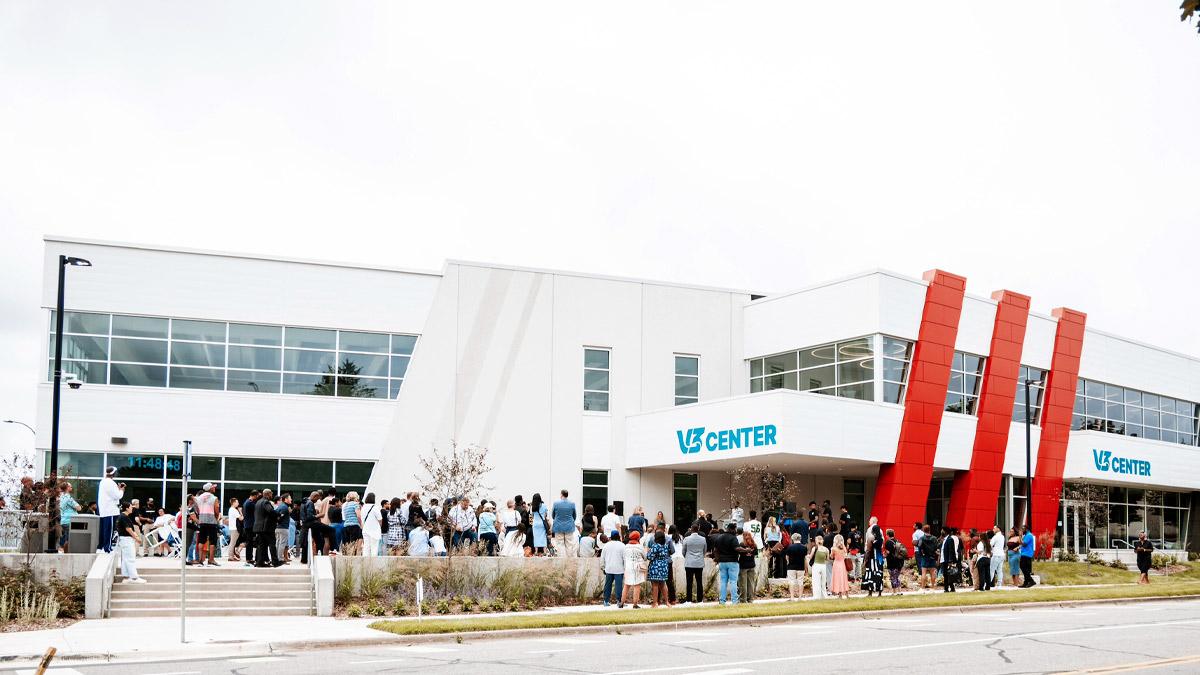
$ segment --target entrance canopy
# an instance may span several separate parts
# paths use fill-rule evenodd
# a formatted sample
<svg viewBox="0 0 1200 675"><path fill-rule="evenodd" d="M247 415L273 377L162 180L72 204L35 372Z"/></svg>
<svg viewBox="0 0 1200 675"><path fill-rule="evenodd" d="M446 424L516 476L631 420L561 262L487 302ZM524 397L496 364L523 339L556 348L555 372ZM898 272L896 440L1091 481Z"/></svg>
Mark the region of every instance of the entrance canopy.
<svg viewBox="0 0 1200 675"><path fill-rule="evenodd" d="M779 389L638 414L626 418L626 468L667 468L677 470L726 470L748 464L766 464L787 472L873 476L879 464L894 462L902 415L900 407L815 393Z"/></svg>

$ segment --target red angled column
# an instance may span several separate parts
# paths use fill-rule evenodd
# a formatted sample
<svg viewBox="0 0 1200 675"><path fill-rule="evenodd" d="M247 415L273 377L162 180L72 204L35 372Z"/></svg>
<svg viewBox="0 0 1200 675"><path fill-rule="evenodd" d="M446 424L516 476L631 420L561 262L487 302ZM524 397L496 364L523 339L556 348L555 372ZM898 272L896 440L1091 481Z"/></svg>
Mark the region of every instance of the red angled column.
<svg viewBox="0 0 1200 675"><path fill-rule="evenodd" d="M1020 369L1020 361L1030 306L1030 297L1010 291L998 291L991 296L998 303L989 353L986 360L977 411L977 423L969 471L959 471L955 476L946 522L954 527L988 529L994 525L1005 457Z"/></svg>
<svg viewBox="0 0 1200 675"><path fill-rule="evenodd" d="M924 520L941 420L943 415L955 343L965 290L966 278L938 270L931 270L923 276L929 283L917 339L912 356L901 429L894 463L881 465L872 508L882 527L904 531L914 522Z"/></svg>
<svg viewBox="0 0 1200 675"><path fill-rule="evenodd" d="M1058 521L1065 463L1087 314L1066 308L1058 308L1051 311L1057 322L1051 368L1048 374L1042 411L1041 434L1033 480L1032 511L1033 534L1038 538L1038 553L1040 557L1049 557Z"/></svg>

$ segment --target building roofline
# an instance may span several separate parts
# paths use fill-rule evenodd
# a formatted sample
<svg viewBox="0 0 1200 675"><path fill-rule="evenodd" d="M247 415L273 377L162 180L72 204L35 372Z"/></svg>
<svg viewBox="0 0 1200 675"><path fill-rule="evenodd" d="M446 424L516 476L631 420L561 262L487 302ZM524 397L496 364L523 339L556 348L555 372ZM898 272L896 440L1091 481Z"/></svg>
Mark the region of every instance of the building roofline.
<svg viewBox="0 0 1200 675"><path fill-rule="evenodd" d="M544 268L457 259L448 259L445 264L508 270L521 272L540 273L562 276L641 284L725 293L749 295L761 295L761 293L741 289L693 284L641 278Z"/></svg>
<svg viewBox="0 0 1200 675"><path fill-rule="evenodd" d="M44 242L75 244L174 253L278 262L340 268L395 272L418 275L441 277L443 272L433 270L316 259L268 255L262 254L182 247L103 240L47 234L42 237Z"/></svg>

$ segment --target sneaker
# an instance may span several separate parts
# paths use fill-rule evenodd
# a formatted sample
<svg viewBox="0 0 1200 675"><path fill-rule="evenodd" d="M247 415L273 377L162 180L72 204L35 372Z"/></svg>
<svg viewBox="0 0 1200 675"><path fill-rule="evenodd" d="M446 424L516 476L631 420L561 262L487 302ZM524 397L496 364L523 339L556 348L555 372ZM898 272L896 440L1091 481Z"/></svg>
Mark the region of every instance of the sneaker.
<svg viewBox="0 0 1200 675"><path fill-rule="evenodd" d="M219 562L218 564L215 560L211 562L208 564L215 567L217 566L220 566Z"/></svg>
<svg viewBox="0 0 1200 675"><path fill-rule="evenodd" d="M146 583L146 580L143 578L137 577L139 578L126 578L123 583Z"/></svg>

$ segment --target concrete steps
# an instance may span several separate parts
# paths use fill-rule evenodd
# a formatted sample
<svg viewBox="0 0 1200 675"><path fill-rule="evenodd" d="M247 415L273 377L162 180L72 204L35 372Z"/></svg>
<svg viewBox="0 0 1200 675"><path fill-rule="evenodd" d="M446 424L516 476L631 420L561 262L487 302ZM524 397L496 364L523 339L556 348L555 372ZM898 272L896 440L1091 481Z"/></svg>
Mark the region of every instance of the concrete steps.
<svg viewBox="0 0 1200 675"><path fill-rule="evenodd" d="M249 568L234 564L217 567L188 567L187 576L187 616L245 616L251 613L264 616L311 615L313 589L309 569L301 567L284 567L268 569ZM127 583L119 576L114 582L110 598L109 617L159 617L178 616L180 604L180 573L178 568L144 568L139 573L147 582L140 584Z"/></svg>

